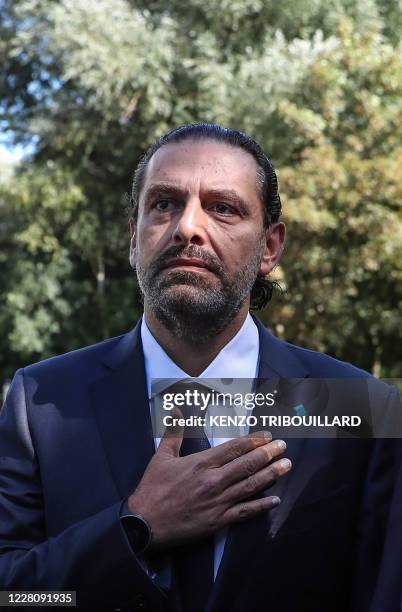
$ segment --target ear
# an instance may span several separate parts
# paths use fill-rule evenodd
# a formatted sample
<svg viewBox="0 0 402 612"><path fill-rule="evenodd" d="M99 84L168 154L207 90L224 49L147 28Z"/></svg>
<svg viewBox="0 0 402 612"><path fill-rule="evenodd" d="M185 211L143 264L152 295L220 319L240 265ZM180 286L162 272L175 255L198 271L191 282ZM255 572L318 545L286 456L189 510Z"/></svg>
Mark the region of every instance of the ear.
<svg viewBox="0 0 402 612"><path fill-rule="evenodd" d="M130 245L129 258L130 264L133 269L135 269L136 265L136 237L137 225L135 220L130 218L129 223Z"/></svg>
<svg viewBox="0 0 402 612"><path fill-rule="evenodd" d="M266 242L260 269L260 274L264 276L268 275L278 263L284 248L286 230L284 222L278 222L266 229L265 236Z"/></svg>

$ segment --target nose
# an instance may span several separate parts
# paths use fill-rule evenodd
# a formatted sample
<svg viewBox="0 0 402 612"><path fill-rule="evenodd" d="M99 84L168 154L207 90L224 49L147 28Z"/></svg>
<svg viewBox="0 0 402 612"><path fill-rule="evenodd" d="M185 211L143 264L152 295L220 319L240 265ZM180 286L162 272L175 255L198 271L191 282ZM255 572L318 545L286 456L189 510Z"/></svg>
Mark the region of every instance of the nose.
<svg viewBox="0 0 402 612"><path fill-rule="evenodd" d="M198 245L203 245L206 240L206 230L208 221L208 217L202 206L201 201L195 197L188 200L182 210L173 233L172 237L175 244L186 244L190 243Z"/></svg>

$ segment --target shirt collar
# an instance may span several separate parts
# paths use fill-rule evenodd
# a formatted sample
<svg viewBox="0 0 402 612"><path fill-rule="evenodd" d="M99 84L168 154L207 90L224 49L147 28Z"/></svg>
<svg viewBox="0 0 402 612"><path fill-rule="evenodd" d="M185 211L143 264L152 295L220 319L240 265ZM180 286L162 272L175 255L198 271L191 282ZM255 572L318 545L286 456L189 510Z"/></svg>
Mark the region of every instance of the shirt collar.
<svg viewBox="0 0 402 612"><path fill-rule="evenodd" d="M200 375L199 378L210 379L254 379L257 374L259 355L259 336L257 327L251 316L248 314L242 326L235 336L225 345L214 359ZM189 374L180 368L167 354L154 337L143 316L141 326L141 336L143 348L147 381L148 397L152 396L151 386L154 379L170 379L179 380L191 378ZM158 393L167 387L162 385L158 389Z"/></svg>

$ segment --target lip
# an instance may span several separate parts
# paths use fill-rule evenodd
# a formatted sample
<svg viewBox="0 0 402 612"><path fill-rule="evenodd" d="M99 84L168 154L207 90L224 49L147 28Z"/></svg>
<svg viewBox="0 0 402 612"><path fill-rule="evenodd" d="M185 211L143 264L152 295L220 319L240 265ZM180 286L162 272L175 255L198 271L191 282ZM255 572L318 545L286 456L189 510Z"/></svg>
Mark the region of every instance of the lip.
<svg viewBox="0 0 402 612"><path fill-rule="evenodd" d="M178 267L189 267L193 268L210 270L208 266L202 260L190 258L177 258L169 261L165 268Z"/></svg>

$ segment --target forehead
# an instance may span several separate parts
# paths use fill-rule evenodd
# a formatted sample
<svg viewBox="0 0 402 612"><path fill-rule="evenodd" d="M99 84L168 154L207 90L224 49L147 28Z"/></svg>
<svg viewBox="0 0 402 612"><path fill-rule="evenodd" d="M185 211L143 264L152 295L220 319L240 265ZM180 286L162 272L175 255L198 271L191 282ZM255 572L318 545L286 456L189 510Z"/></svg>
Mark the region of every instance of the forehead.
<svg viewBox="0 0 402 612"><path fill-rule="evenodd" d="M172 183L186 190L192 191L196 189L234 189L245 197L260 200L257 188L257 172L258 166L252 155L238 147L208 139L194 140L189 139L182 142L165 145L158 149L149 162L146 172L142 192L144 192L149 185L157 183Z"/></svg>

